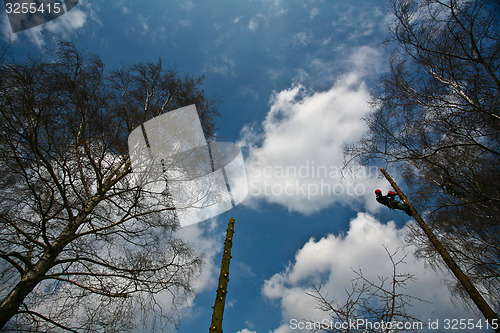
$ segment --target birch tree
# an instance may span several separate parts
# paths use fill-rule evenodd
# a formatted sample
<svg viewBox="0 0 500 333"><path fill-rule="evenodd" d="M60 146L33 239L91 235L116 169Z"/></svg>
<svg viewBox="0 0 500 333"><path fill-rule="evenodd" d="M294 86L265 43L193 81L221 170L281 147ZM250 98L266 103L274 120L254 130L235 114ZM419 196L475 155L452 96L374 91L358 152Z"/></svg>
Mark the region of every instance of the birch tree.
<svg viewBox="0 0 500 333"><path fill-rule="evenodd" d="M378 87L374 92L373 113L366 118L369 132L359 143L346 149L346 153L366 163L375 163L399 171L409 188L407 192L420 211L426 213L425 218L440 237L441 241L472 280L486 295L494 308L499 309L500 271L499 249L500 203L500 33L500 7L498 2L477 0L392 0L394 20L391 24L387 44L390 52L389 73L383 76ZM420 245L419 255L436 264L434 252L426 241L418 242L418 233L410 239Z"/></svg>
<svg viewBox="0 0 500 333"><path fill-rule="evenodd" d="M136 331L145 325L150 329L176 320L176 316L162 308L181 305L193 292L192 281L201 266L201 257L175 235L178 225L173 217L173 208L165 197L143 191L134 183L127 149L127 137L131 130L154 116L185 105L196 104L206 137L212 136L217 112L215 99L207 96L201 88L202 78L187 76L181 77L176 71L164 68L161 62L130 65L108 73L99 57L79 50L69 43L60 42L41 57L17 61L5 56L0 65L0 184L0 328L16 331ZM169 299L171 303L164 304L162 299Z"/></svg>

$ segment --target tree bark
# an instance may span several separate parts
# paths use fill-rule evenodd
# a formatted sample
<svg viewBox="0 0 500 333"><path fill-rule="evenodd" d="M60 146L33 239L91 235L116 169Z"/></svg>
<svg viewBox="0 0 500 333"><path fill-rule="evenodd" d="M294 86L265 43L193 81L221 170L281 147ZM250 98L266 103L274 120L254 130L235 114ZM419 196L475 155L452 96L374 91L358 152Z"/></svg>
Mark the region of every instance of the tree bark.
<svg viewBox="0 0 500 333"><path fill-rule="evenodd" d="M229 279L229 269L231 254L232 241L234 230L234 225L235 219L231 218L228 224L223 256L222 260L220 273L217 291L215 303L213 309L212 321L210 326L209 333L222 333L222 322L225 303L225 299L227 294L227 286Z"/></svg>
<svg viewBox="0 0 500 333"><path fill-rule="evenodd" d="M5 299L3 301L0 306L0 329L2 329L9 320L16 314L27 295L31 293L38 283L43 280L43 278L48 271L52 267L57 255L52 249L47 249L43 256L40 259L33 267L32 269L27 270L20 280Z"/></svg>
<svg viewBox="0 0 500 333"><path fill-rule="evenodd" d="M47 245L45 251L37 263L31 268L26 270L19 281L6 298L2 302L0 306L0 330L4 327L7 322L16 314L27 295L31 293L38 283L43 280L47 273L54 265L54 263L58 256L75 235L77 228L97 205L102 198L102 194L98 194L92 198L82 212L75 218L74 222L70 222L60 234L52 245ZM106 190L114 183L108 179L105 184Z"/></svg>

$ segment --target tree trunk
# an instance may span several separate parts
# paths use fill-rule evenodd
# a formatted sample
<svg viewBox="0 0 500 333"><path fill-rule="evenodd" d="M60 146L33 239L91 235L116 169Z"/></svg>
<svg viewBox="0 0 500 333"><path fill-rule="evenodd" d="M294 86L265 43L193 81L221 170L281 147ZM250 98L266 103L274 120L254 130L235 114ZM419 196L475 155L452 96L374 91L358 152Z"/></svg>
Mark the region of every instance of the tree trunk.
<svg viewBox="0 0 500 333"><path fill-rule="evenodd" d="M209 331L211 333L222 333L222 322L226 296L227 292L227 286L229 279L229 269L231 254L232 241L234 230L234 225L235 219L231 218L228 224L223 256L222 260L220 273L215 303L213 308L213 312L211 325Z"/></svg>
<svg viewBox="0 0 500 333"><path fill-rule="evenodd" d="M57 256L52 250L47 250L39 261L33 267L25 272L20 280L5 299L2 302L0 306L0 329L2 329L5 325L18 311L26 296L33 291L36 286L43 278L48 271L53 265L54 261Z"/></svg>
<svg viewBox="0 0 500 333"><path fill-rule="evenodd" d="M83 221L87 214L80 214L76 219L76 223L70 223L61 233L51 246L48 246L38 262L32 267L26 270L19 281L9 294L2 302L0 306L0 331L8 321L18 312L19 308L28 294L31 293L38 283L43 280L46 274L54 265L55 260L69 242L72 236L74 236L78 223L78 222ZM91 204L86 207L85 213L93 209L97 203L92 202Z"/></svg>
<svg viewBox="0 0 500 333"><path fill-rule="evenodd" d="M499 320L497 315L482 296L469 279L467 275L463 272L449 253L436 236L424 221L394 181L383 167L381 171L405 204L409 205L412 215L416 220L434 247L441 256L447 266L459 281L478 308L496 332L500 332L499 324Z"/></svg>

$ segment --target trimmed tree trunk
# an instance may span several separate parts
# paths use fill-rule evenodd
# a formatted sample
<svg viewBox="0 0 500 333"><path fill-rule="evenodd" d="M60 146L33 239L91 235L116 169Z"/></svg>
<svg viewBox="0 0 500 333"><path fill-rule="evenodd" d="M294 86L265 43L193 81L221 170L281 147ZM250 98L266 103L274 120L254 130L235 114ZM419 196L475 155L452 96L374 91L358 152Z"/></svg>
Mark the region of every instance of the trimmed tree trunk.
<svg viewBox="0 0 500 333"><path fill-rule="evenodd" d="M222 327L223 313L224 312L225 300L227 292L227 286L229 279L229 268L231 256L232 238L233 238L235 218L231 218L228 224L224 249L217 291L216 292L216 297L213 309L212 321L210 326L209 333L223 333Z"/></svg>
<svg viewBox="0 0 500 333"><path fill-rule="evenodd" d="M405 204L409 205L412 215L418 223L436 250L440 255L447 266L459 281L478 308L496 332L500 332L499 324L499 320L497 315L482 296L469 279L467 275L463 272L449 253L429 227L424 221L397 185L383 167L381 171L394 189Z"/></svg>

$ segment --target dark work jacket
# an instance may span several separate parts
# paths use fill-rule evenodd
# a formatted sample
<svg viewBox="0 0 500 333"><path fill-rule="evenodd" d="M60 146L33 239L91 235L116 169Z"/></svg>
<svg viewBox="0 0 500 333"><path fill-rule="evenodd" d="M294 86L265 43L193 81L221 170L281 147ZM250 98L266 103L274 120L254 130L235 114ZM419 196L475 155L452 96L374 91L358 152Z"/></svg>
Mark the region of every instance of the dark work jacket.
<svg viewBox="0 0 500 333"><path fill-rule="evenodd" d="M391 199L387 196L377 196L376 198L377 202L378 202L383 205L390 207L391 207L390 203Z"/></svg>

